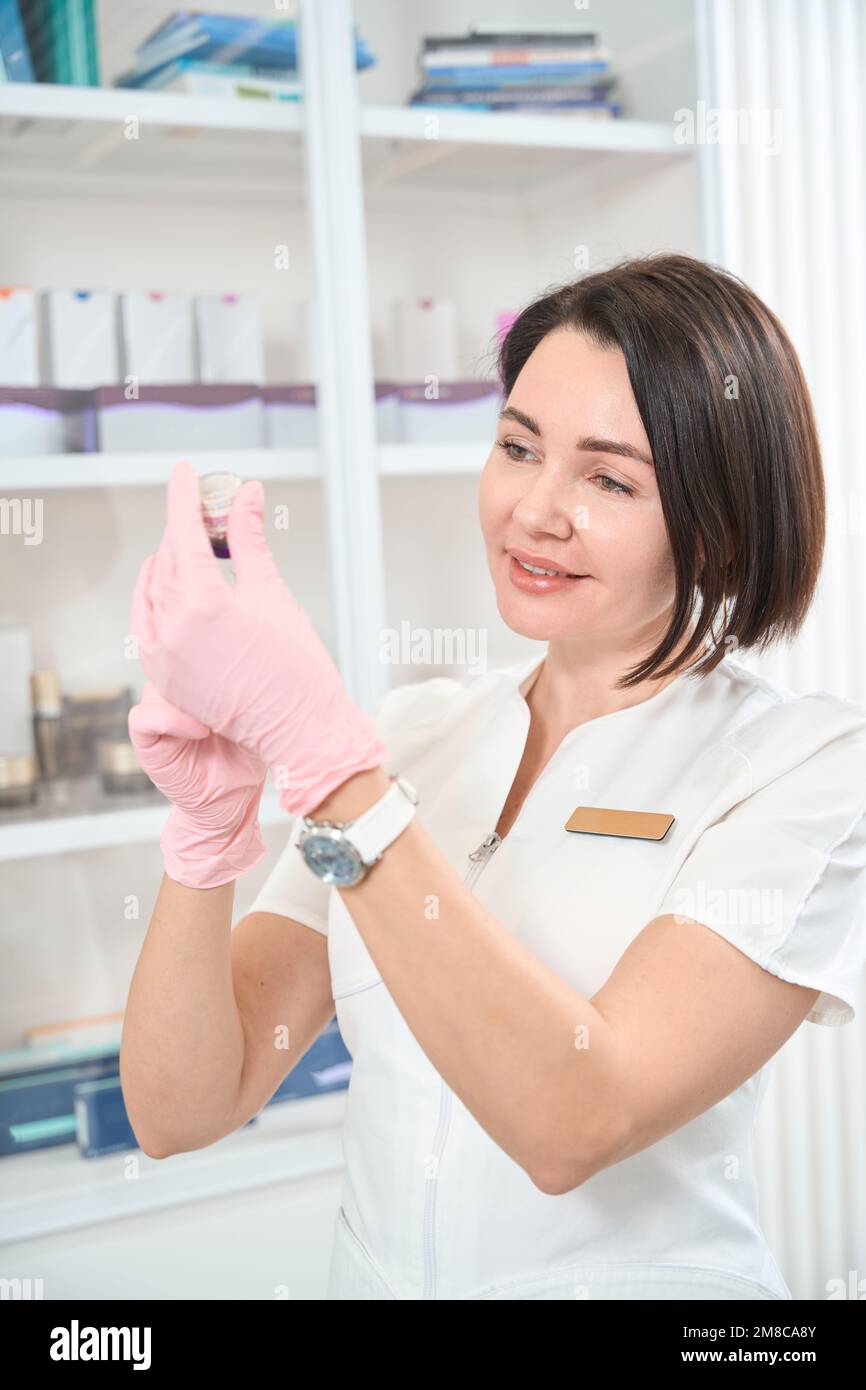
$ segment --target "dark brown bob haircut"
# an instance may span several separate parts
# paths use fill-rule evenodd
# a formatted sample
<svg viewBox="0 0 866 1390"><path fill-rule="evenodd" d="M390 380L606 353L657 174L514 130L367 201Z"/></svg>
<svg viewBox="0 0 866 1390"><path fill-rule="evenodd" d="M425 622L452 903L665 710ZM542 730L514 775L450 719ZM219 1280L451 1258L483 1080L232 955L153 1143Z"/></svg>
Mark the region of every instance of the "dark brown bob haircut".
<svg viewBox="0 0 866 1390"><path fill-rule="evenodd" d="M565 328L580 332L602 348L621 348L635 399L651 447L659 493L675 564L676 596L670 626L655 650L617 683L623 690L648 678L661 679L685 669L699 677L711 673L731 648L764 650L773 642L797 636L812 602L823 557L826 520L825 482L811 399L798 357L780 321L743 281L725 269L685 255L659 253L625 261L543 293L522 310L499 345L496 364L504 401L533 350L552 331ZM678 658L664 664L695 620L694 632ZM720 636L716 635L716 616L728 614Z"/></svg>

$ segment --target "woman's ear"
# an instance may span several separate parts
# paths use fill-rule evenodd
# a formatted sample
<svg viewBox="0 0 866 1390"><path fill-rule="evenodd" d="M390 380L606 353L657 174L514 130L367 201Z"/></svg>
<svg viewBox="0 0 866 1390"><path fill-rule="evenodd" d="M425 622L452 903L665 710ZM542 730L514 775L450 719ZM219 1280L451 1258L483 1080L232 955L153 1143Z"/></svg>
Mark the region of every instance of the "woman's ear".
<svg viewBox="0 0 866 1390"><path fill-rule="evenodd" d="M697 577L696 582L702 580L706 563L706 554L702 540L698 538L697 548L696 573ZM733 562L735 557L735 548L732 542L728 548L726 565L730 566Z"/></svg>

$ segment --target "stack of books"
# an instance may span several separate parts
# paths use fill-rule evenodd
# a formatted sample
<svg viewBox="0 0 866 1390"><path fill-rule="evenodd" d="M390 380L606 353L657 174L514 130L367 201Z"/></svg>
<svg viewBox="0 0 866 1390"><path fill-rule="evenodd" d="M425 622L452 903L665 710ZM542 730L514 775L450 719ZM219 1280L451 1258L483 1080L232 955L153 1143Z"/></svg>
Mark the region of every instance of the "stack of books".
<svg viewBox="0 0 866 1390"><path fill-rule="evenodd" d="M611 90L617 80L611 70L610 53L601 46L599 33L569 23L533 25L525 22L512 26L495 21L471 25L466 35L423 38L419 58L423 81L408 101L410 106L459 108L485 111L572 112L591 117L613 118L621 115L621 104L611 99Z"/></svg>
<svg viewBox="0 0 866 1390"><path fill-rule="evenodd" d="M57 83L69 85L100 86L99 63L93 0L0 0L0 81Z"/></svg>
<svg viewBox="0 0 866 1390"><path fill-rule="evenodd" d="M245 97L299 101L302 89L298 60L298 36L295 20L262 20L247 16L233 16L195 11L176 11L136 49L135 67L117 77L115 86L176 91L202 96ZM366 43L355 32L356 69L373 66L375 59Z"/></svg>

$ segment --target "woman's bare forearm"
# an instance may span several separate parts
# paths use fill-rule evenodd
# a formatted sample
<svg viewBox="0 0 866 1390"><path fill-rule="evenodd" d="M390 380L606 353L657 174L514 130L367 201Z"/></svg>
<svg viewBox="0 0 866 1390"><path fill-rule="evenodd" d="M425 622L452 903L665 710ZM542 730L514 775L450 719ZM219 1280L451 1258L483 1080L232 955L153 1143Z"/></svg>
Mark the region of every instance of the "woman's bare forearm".
<svg viewBox="0 0 866 1390"><path fill-rule="evenodd" d="M244 1061L244 1031L233 988L230 947L234 882L208 889L189 888L164 875L147 934L133 975L125 1012L120 1057L120 1072L125 1104L139 1145L154 1157L204 1147L231 1131Z"/></svg>

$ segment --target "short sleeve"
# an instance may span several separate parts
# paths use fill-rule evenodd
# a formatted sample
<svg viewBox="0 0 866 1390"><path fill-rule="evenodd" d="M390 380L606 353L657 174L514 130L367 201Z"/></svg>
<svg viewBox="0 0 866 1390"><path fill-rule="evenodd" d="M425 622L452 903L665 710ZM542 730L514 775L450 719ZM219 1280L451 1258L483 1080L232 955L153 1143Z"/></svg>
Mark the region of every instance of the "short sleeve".
<svg viewBox="0 0 866 1390"><path fill-rule="evenodd" d="M410 774L412 759L430 743L443 716L464 690L460 682L448 677L434 677L421 681L411 682L394 687L381 698L373 716L377 731L387 746L389 755L383 765L388 772ZM289 839L249 908L248 912L263 911L287 916L327 936L329 903L333 887L317 878L307 866L295 844ZM290 838L295 819L287 815L287 833Z"/></svg>
<svg viewBox="0 0 866 1390"><path fill-rule="evenodd" d="M296 846L289 839L272 869L249 908L248 913L267 912L286 916L327 936L328 927L328 908L331 885L325 884L313 874L304 862ZM287 815L287 829L290 837L295 820Z"/></svg>
<svg viewBox="0 0 866 1390"><path fill-rule="evenodd" d="M751 791L701 833L664 896L657 915L672 913L702 922L779 978L821 991L806 1019L817 1024L842 1025L853 1020L861 993L866 959L866 709L828 696L798 698L795 709L767 713L740 738L727 740L742 753L751 770Z"/></svg>

